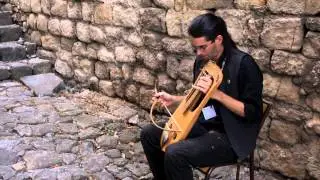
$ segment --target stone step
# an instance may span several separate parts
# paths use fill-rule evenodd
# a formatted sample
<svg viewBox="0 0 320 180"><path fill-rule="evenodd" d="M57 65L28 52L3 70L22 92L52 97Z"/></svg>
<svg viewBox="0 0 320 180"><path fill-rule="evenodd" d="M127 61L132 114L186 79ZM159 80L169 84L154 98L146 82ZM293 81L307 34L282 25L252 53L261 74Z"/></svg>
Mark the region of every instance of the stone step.
<svg viewBox="0 0 320 180"><path fill-rule="evenodd" d="M44 73L46 74L42 74L27 76L25 76L21 78L21 81L38 96L50 96L62 89L63 89L65 85L62 79L58 76L53 73Z"/></svg>
<svg viewBox="0 0 320 180"><path fill-rule="evenodd" d="M11 24L13 25L6 25L0 26L0 42L17 41L22 34L22 30L20 26L15 24Z"/></svg>
<svg viewBox="0 0 320 180"><path fill-rule="evenodd" d="M0 61L12 61L21 60L26 58L26 51L25 47L15 42L3 42L1 43L0 44Z"/></svg>
<svg viewBox="0 0 320 180"><path fill-rule="evenodd" d="M4 11L0 12L0 25L9 25L13 23L12 21L11 12L7 11Z"/></svg>
<svg viewBox="0 0 320 180"><path fill-rule="evenodd" d="M12 62L0 62L0 80L4 80L11 79L18 80L22 77L32 75L40 74L49 73L53 71L53 66L50 60L48 60L37 58L33 58L29 60L23 60Z"/></svg>

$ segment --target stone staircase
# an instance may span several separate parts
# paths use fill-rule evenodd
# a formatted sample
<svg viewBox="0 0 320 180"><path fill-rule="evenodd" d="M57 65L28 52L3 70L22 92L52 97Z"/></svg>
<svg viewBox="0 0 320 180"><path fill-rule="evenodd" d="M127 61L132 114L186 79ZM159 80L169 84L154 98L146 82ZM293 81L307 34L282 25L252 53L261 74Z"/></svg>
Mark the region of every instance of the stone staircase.
<svg viewBox="0 0 320 180"><path fill-rule="evenodd" d="M13 23L10 11L0 11L0 81L3 80L13 79L14 80L21 80L22 77L27 76L40 74L49 73L53 71L53 66L51 60L41 59L36 56L36 43L25 42L22 37L22 30L20 26Z"/></svg>
<svg viewBox="0 0 320 180"><path fill-rule="evenodd" d="M64 84L62 79L51 72L54 72L53 67L53 63L49 60L39 58L35 55L37 47L35 43L25 42L22 37L22 30L20 26L13 23L10 11L4 11L0 9L0 81L12 79L13 80L20 81L28 87L33 91L34 95L39 96L49 96L58 91L64 88Z"/></svg>

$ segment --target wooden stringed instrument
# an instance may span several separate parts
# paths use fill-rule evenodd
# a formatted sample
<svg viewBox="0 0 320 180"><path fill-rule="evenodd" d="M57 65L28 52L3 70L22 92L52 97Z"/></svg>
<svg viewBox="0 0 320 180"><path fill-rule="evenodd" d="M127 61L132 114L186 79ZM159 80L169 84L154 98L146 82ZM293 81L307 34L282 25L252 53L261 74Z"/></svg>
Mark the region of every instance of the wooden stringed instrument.
<svg viewBox="0 0 320 180"><path fill-rule="evenodd" d="M207 75L211 76L213 81L210 88L206 94L203 93L199 90L192 88L186 96L179 105L166 124L164 128L162 128L155 123L153 119L152 112L153 108L158 102L156 101L153 103L150 112L150 117L154 124L163 130L160 143L162 151L166 151L166 149L169 145L177 142L186 138L191 130L193 126L196 122L202 110L205 106L211 97L213 93L219 86L223 79L223 75L221 69L214 63L209 61L202 69L195 83L196 84L201 76Z"/></svg>

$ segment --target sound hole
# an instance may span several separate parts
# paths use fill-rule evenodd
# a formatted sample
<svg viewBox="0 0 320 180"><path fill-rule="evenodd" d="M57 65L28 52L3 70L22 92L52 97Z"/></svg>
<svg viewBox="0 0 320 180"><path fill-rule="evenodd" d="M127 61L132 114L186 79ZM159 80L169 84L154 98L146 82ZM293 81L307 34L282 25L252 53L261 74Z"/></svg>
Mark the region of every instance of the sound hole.
<svg viewBox="0 0 320 180"><path fill-rule="evenodd" d="M172 136L173 134L173 139L175 140L177 136L177 134L178 133L174 132L173 132Z"/></svg>

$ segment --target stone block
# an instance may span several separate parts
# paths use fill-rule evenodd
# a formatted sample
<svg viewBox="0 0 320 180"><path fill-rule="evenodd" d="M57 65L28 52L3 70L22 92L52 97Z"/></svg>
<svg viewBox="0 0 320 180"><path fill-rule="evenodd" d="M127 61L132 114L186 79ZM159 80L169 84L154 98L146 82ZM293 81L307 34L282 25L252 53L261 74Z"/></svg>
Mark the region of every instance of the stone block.
<svg viewBox="0 0 320 180"><path fill-rule="evenodd" d="M311 109L315 111L320 112L320 98L319 94L315 93L311 93L313 94L308 95L306 99L306 103Z"/></svg>
<svg viewBox="0 0 320 180"><path fill-rule="evenodd" d="M28 87L38 96L48 96L52 95L57 92L63 88L64 88L64 83L62 79L54 74L55 73L49 73L45 74L41 74L29 76L26 76L22 78L21 77L21 81Z"/></svg>
<svg viewBox="0 0 320 180"><path fill-rule="evenodd" d="M83 1L82 3L81 1L82 12L82 16L84 21L92 21L93 17L94 7L95 6L93 2L89 2Z"/></svg>
<svg viewBox="0 0 320 180"><path fill-rule="evenodd" d="M19 25L11 24L13 25L4 25L0 26L0 42L17 41L22 34L22 31Z"/></svg>
<svg viewBox="0 0 320 180"><path fill-rule="evenodd" d="M82 13L81 3L69 2L68 3L67 11L68 17L68 18L75 19L82 19L82 15L81 11Z"/></svg>
<svg viewBox="0 0 320 180"><path fill-rule="evenodd" d="M305 24L307 28L308 29L312 31L320 31L320 17L307 17L305 23Z"/></svg>
<svg viewBox="0 0 320 180"><path fill-rule="evenodd" d="M85 56L85 57L87 56L86 45L86 44L79 41L78 41L74 43L72 49L72 55L81 56Z"/></svg>
<svg viewBox="0 0 320 180"><path fill-rule="evenodd" d="M123 64L121 69L122 71L123 76L124 80L128 80L131 79L133 73L133 69L130 65L126 64Z"/></svg>
<svg viewBox="0 0 320 180"><path fill-rule="evenodd" d="M97 53L97 56L100 61L107 62L111 62L115 61L115 57L114 53L110 51L104 46L100 46L100 47Z"/></svg>
<svg viewBox="0 0 320 180"><path fill-rule="evenodd" d="M36 54L36 52L37 48L36 43L29 42L25 42L24 45L25 46L27 55L31 55L29 56Z"/></svg>
<svg viewBox="0 0 320 180"><path fill-rule="evenodd" d="M79 82L84 83L88 82L88 81L90 77L90 75L86 73L81 69L75 69L74 72L74 76L75 80L77 80Z"/></svg>
<svg viewBox="0 0 320 180"><path fill-rule="evenodd" d="M139 103L139 88L138 88L134 85L133 84L129 84L126 89L125 94L125 96L129 101Z"/></svg>
<svg viewBox="0 0 320 180"><path fill-rule="evenodd" d="M176 0L154 0L154 2L156 5L162 7L160 8L169 9L173 9L175 4L174 5L175 1Z"/></svg>
<svg viewBox="0 0 320 180"><path fill-rule="evenodd" d="M175 91L176 85L176 81L172 80L168 75L164 74L158 74L157 78L158 86L161 89L165 90L167 92L174 93Z"/></svg>
<svg viewBox="0 0 320 180"><path fill-rule="evenodd" d="M318 59L320 58L320 33L318 32L313 32L309 31L306 35L305 39L304 40L302 52L304 56L311 58Z"/></svg>
<svg viewBox="0 0 320 180"><path fill-rule="evenodd" d="M9 63L10 69L11 69L12 79L16 80L20 80L21 77L25 76L32 75L32 69L27 63L21 62L11 62L13 63Z"/></svg>
<svg viewBox="0 0 320 180"><path fill-rule="evenodd" d="M19 0L20 7L23 12L31 12L31 0Z"/></svg>
<svg viewBox="0 0 320 180"><path fill-rule="evenodd" d="M178 39L165 37L165 38L162 39L163 46L166 51L170 53L185 54L189 55L193 55L194 53L192 49L192 47L190 41L186 39ZM178 47L180 48L177 48Z"/></svg>
<svg viewBox="0 0 320 180"><path fill-rule="evenodd" d="M287 103L280 102L276 104L273 104L273 108L272 119L281 119L287 121L289 121L296 124L302 124L306 121L310 119L312 119L313 113L311 109L306 106L294 105Z"/></svg>
<svg viewBox="0 0 320 180"><path fill-rule="evenodd" d="M170 9L169 9L166 15L166 19L167 31L170 36L176 36L181 37L182 35L182 19L183 13L179 12L174 11L176 10Z"/></svg>
<svg viewBox="0 0 320 180"><path fill-rule="evenodd" d="M49 50L58 51L60 47L60 38L55 36L53 36L49 34L47 35L41 36L41 41L42 47Z"/></svg>
<svg viewBox="0 0 320 180"><path fill-rule="evenodd" d="M102 43L103 44L104 44L106 40L106 36L104 32L101 28L96 26L90 25L89 27L89 31L91 40Z"/></svg>
<svg viewBox="0 0 320 180"><path fill-rule="evenodd" d="M182 59L179 65L178 71L178 75L180 78L188 81L191 82L193 81L193 72L192 68L193 70L194 60L192 59Z"/></svg>
<svg viewBox="0 0 320 180"><path fill-rule="evenodd" d="M133 45L137 47L142 47L144 45L141 35L135 31L135 32L129 34L131 35L127 36L124 36L124 39Z"/></svg>
<svg viewBox="0 0 320 180"><path fill-rule="evenodd" d="M66 18L67 17L68 17L67 11L67 7L68 7L67 1L63 0L52 0L51 9L51 14L54 15Z"/></svg>
<svg viewBox="0 0 320 180"><path fill-rule="evenodd" d="M104 4L100 4L96 6L93 15L93 23L98 24L110 24L112 20L112 6Z"/></svg>
<svg viewBox="0 0 320 180"><path fill-rule="evenodd" d="M143 40L145 45L152 49L157 50L161 50L162 48L162 43L161 41L163 37L159 34L155 33L150 33L152 32L148 33L142 34Z"/></svg>
<svg viewBox="0 0 320 180"><path fill-rule="evenodd" d="M255 49L252 49L252 52L251 50L250 54L254 59L255 60L262 71L268 71L266 70L270 69L270 64L271 54L270 50L269 50L266 48L259 48Z"/></svg>
<svg viewBox="0 0 320 180"><path fill-rule="evenodd" d="M142 86L139 91L138 96L139 94L139 102L140 106L146 109L149 109L151 107L152 103L150 100L150 98L151 100L154 93L154 90L146 87ZM137 97L137 94L136 95Z"/></svg>
<svg viewBox="0 0 320 180"><path fill-rule="evenodd" d="M179 64L180 64L177 58L173 56L168 56L167 59L166 71L169 76L174 79L177 79L178 75Z"/></svg>
<svg viewBox="0 0 320 180"><path fill-rule="evenodd" d="M36 43L37 45L41 45L41 33L38 31L32 31L30 37L30 41Z"/></svg>
<svg viewBox="0 0 320 180"><path fill-rule="evenodd" d="M8 25L12 24L12 20L11 13L8 11L2 11L4 12L0 12L0 25Z"/></svg>
<svg viewBox="0 0 320 180"><path fill-rule="evenodd" d="M305 169L308 162L308 157L310 156L308 152L308 146L306 145L295 144L294 146L287 147L281 146L275 143L264 141L261 146L261 150L259 150L260 162L262 167L271 171L277 171L284 175L291 177L295 177L299 179L305 179L306 174Z"/></svg>
<svg viewBox="0 0 320 180"><path fill-rule="evenodd" d="M52 18L54 19L50 19L48 22L48 28L49 32L53 34L54 35L59 35L57 36L61 35L60 22L60 20L56 18Z"/></svg>
<svg viewBox="0 0 320 180"><path fill-rule="evenodd" d="M60 50L56 52L56 54L57 58L63 61L67 62L71 62L72 57L72 53L71 52L66 50L60 49Z"/></svg>
<svg viewBox="0 0 320 180"><path fill-rule="evenodd" d="M99 87L100 91L108 96L112 96L111 97L115 96L115 92L113 88L112 83L111 81L100 80L99 83Z"/></svg>
<svg viewBox="0 0 320 180"><path fill-rule="evenodd" d="M24 59L26 57L26 53L25 48L21 45L14 42L3 42L5 43L0 43L0 61L12 61Z"/></svg>
<svg viewBox="0 0 320 180"><path fill-rule="evenodd" d="M70 66L65 62L58 59L57 59L55 63L55 70L64 77L69 78L73 77L73 72Z"/></svg>
<svg viewBox="0 0 320 180"><path fill-rule="evenodd" d="M150 30L161 32L166 32L166 24L165 19L166 15L166 11L162 9L156 8L145 8L140 11L140 23L143 24L143 28Z"/></svg>
<svg viewBox="0 0 320 180"><path fill-rule="evenodd" d="M137 10L133 8L124 8L120 6L114 6L113 9L113 20L114 24L119 26L128 27L134 28L138 26L139 20L139 18Z"/></svg>
<svg viewBox="0 0 320 180"><path fill-rule="evenodd" d="M28 64L32 67L33 71L33 74L41 74L48 73L52 71L52 63L48 60L37 58L33 58L28 61Z"/></svg>
<svg viewBox="0 0 320 180"><path fill-rule="evenodd" d="M293 1L289 0L268 0L267 3L268 8L272 11L271 12L278 14L284 13L287 14L300 14L304 13L305 5L305 0L297 0Z"/></svg>
<svg viewBox="0 0 320 180"><path fill-rule="evenodd" d="M146 85L153 86L154 84L155 78L152 73L148 70L144 68L136 68L134 71L133 76L133 80L137 82L139 82Z"/></svg>
<svg viewBox="0 0 320 180"><path fill-rule="evenodd" d="M89 24L81 22L78 22L76 25L76 33L79 40L85 42L89 43L91 42L90 35L90 28Z"/></svg>
<svg viewBox="0 0 320 180"><path fill-rule="evenodd" d="M61 35L68 38L74 38L76 34L76 30L75 23L73 21L66 19L60 21L60 25Z"/></svg>
<svg viewBox="0 0 320 180"><path fill-rule="evenodd" d="M186 3L189 8L194 9L209 9L216 8L216 9L220 8L224 8L231 7L233 3L233 0L200 0L196 1L192 0L186 0Z"/></svg>
<svg viewBox="0 0 320 180"><path fill-rule="evenodd" d="M143 62L146 66L147 67L153 70L159 70L164 69L161 67L165 67L165 59L158 59L155 55L155 54L146 49L143 49L139 51L136 56L137 58L143 61Z"/></svg>
<svg viewBox="0 0 320 180"><path fill-rule="evenodd" d="M318 0L306 0L305 3L306 3L305 6L306 6L305 8L305 12L306 14L315 15L319 13L320 13L320 4Z"/></svg>
<svg viewBox="0 0 320 180"><path fill-rule="evenodd" d="M306 71L307 71L307 74L303 77L303 81L302 86L305 88L312 88L319 89L320 87L320 61L316 61L311 65L310 66Z"/></svg>
<svg viewBox="0 0 320 180"><path fill-rule="evenodd" d="M299 50L302 46L303 38L303 27L301 18L295 17L270 17L265 19L264 24L263 30L261 34L261 40L264 45L269 48L274 49L280 49L284 50L295 51Z"/></svg>
<svg viewBox="0 0 320 180"><path fill-rule="evenodd" d="M272 122L271 120L270 133L269 131L270 137L271 139L276 142L283 143L290 145L294 145L295 144L299 141L300 137L299 129L296 125L281 121L277 120L273 120Z"/></svg>
<svg viewBox="0 0 320 180"><path fill-rule="evenodd" d="M107 69L108 67L108 71L110 75L110 79L113 80L113 86L116 91L115 84L116 86L116 81L114 80L119 80L123 79L123 74L120 66L119 68L115 63L109 63ZM118 85L120 85L119 82Z"/></svg>
<svg viewBox="0 0 320 180"><path fill-rule="evenodd" d="M107 69L108 64L103 62L97 61L95 64L95 75L100 79L109 79L109 74L108 67Z"/></svg>
<svg viewBox="0 0 320 180"><path fill-rule="evenodd" d="M260 9L264 8L265 5L267 0L235 0L235 3L238 8L245 9Z"/></svg>
<svg viewBox="0 0 320 180"><path fill-rule="evenodd" d="M90 44L88 44L87 49L87 57L90 59L97 59L97 51L99 50L99 46L101 45L94 43Z"/></svg>
<svg viewBox="0 0 320 180"><path fill-rule="evenodd" d="M44 14L49 15L51 14L50 10L51 10L50 0L41 0L41 9Z"/></svg>
<svg viewBox="0 0 320 180"><path fill-rule="evenodd" d="M277 95L277 92L279 88L281 81L281 77L278 75L274 74L270 74L264 73L263 76L264 77L263 84L263 96L265 96L273 98Z"/></svg>
<svg viewBox="0 0 320 180"><path fill-rule="evenodd" d="M276 97L276 99L281 100L288 103L295 104L299 104L300 100L300 96L299 94L300 88L292 83L292 81L291 77L283 77L281 80L281 81ZM291 93L288 93L289 92Z"/></svg>
<svg viewBox="0 0 320 180"><path fill-rule="evenodd" d="M56 54L54 52L41 49L38 49L36 53L36 55L40 58L45 59L52 60L52 61L56 59Z"/></svg>
<svg viewBox="0 0 320 180"><path fill-rule="evenodd" d="M31 10L32 12L37 13L41 13L41 1L39 0L30 0Z"/></svg>
<svg viewBox="0 0 320 180"><path fill-rule="evenodd" d="M65 50L72 51L72 48L76 40L77 39L65 38L66 37L61 37L61 48Z"/></svg>
<svg viewBox="0 0 320 180"><path fill-rule="evenodd" d="M63 162L62 160L62 156L61 155L56 153L53 151L47 151L39 150L37 151L29 151L24 154L23 159L25 160L26 164L28 170L35 169L48 168L54 166Z"/></svg>
<svg viewBox="0 0 320 180"><path fill-rule="evenodd" d="M48 19L45 15L39 14L37 17L37 29L41 31L47 32L48 30Z"/></svg>
<svg viewBox="0 0 320 180"><path fill-rule="evenodd" d="M11 77L10 67L5 65L1 65L0 63L0 78L1 82L3 80L9 79L10 75Z"/></svg>
<svg viewBox="0 0 320 180"><path fill-rule="evenodd" d="M290 53L283 51L276 50L273 54L271 60L271 69L275 72L282 74L297 76L300 76L306 73L306 68L311 62L311 60L306 58L300 54L296 54Z"/></svg>
<svg viewBox="0 0 320 180"><path fill-rule="evenodd" d="M27 26L33 29L36 29L37 25L37 16L36 18L35 14L30 13L28 17L26 23L27 21Z"/></svg>
<svg viewBox="0 0 320 180"><path fill-rule="evenodd" d="M127 46L120 46L115 48L115 55L116 61L121 62L128 63L132 63L136 61L135 54L134 50L131 47Z"/></svg>

